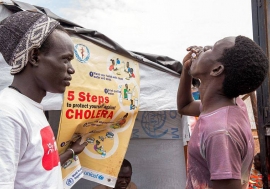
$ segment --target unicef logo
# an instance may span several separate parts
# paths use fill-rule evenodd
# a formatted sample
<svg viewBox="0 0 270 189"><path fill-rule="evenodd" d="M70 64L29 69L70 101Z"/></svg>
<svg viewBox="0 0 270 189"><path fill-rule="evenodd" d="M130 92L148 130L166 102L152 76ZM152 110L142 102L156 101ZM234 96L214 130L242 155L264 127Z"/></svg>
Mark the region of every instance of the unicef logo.
<svg viewBox="0 0 270 189"><path fill-rule="evenodd" d="M76 44L74 49L74 53L77 60L82 63L86 63L89 60L90 56L90 52L87 46L86 46L82 44Z"/></svg>
<svg viewBox="0 0 270 189"><path fill-rule="evenodd" d="M103 175L99 175L98 178L99 180L103 180L104 178L104 176Z"/></svg>
<svg viewBox="0 0 270 189"><path fill-rule="evenodd" d="M70 178L68 179L67 179L66 183L69 187L70 186L74 183L74 180L71 178Z"/></svg>
<svg viewBox="0 0 270 189"><path fill-rule="evenodd" d="M164 111L160 112L144 112L142 118L141 125L145 133L149 136L153 138L159 138L165 135L168 131L168 129L165 130L161 128L164 126L166 119L166 112Z"/></svg>
<svg viewBox="0 0 270 189"><path fill-rule="evenodd" d="M103 180L104 178L104 176L99 174L96 174L92 172L85 171L84 174L84 175L89 176L96 179Z"/></svg>

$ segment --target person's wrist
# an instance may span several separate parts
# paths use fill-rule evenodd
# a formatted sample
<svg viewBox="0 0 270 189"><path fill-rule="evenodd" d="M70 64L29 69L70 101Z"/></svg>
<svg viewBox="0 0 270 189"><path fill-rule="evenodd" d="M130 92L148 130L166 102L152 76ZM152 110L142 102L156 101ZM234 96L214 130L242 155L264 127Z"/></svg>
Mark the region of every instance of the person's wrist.
<svg viewBox="0 0 270 189"><path fill-rule="evenodd" d="M183 69L188 70L189 70L191 65L190 62L188 62L188 61L183 64Z"/></svg>
<svg viewBox="0 0 270 189"><path fill-rule="evenodd" d="M187 72L188 74L190 69L187 67L183 67L183 72L187 74Z"/></svg>
<svg viewBox="0 0 270 189"><path fill-rule="evenodd" d="M71 159L72 157L75 161L75 156L76 156L75 152L72 148L68 148L67 150L72 152L72 156Z"/></svg>
<svg viewBox="0 0 270 189"><path fill-rule="evenodd" d="M190 76L189 71L190 73L190 67L188 66L183 66L181 76L182 74L186 76Z"/></svg>

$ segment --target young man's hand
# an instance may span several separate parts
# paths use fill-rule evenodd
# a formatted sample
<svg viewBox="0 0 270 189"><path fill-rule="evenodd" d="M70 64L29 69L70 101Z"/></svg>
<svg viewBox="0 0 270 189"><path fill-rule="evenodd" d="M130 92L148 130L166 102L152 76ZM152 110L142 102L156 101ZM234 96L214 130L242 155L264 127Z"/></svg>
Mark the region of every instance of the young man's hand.
<svg viewBox="0 0 270 189"><path fill-rule="evenodd" d="M203 47L199 46L191 46L187 48L188 54L184 57L183 62L182 72L177 95L177 103L178 113L183 115L198 116L200 113L200 102L198 101L194 101L194 100L191 93L192 77L189 72L190 72L190 67L194 58L195 60L204 49Z"/></svg>
<svg viewBox="0 0 270 189"><path fill-rule="evenodd" d="M88 143L86 141L81 144L80 144L82 139L81 138L80 136L75 142L71 143L70 147L62 154L60 156L60 162L62 166L67 160L68 160L75 157L73 156L76 155L80 154L83 150L84 150ZM74 151L74 154L73 153Z"/></svg>
<svg viewBox="0 0 270 189"><path fill-rule="evenodd" d="M72 148L70 149L74 150L75 154L77 155L81 153L87 145L89 143L87 142L86 141L81 144L81 139L82 141L81 137L79 138L74 142L71 144L69 148Z"/></svg>

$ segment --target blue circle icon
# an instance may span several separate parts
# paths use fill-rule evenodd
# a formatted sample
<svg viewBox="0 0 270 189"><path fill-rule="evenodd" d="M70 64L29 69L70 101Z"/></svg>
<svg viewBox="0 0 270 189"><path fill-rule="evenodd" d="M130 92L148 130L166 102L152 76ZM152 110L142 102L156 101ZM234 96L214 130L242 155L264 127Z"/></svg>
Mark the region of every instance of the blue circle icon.
<svg viewBox="0 0 270 189"><path fill-rule="evenodd" d="M103 180L104 178L104 176L103 175L99 175L98 178L99 180Z"/></svg>
<svg viewBox="0 0 270 189"><path fill-rule="evenodd" d="M168 129L166 129L164 130L163 126L164 126L166 119L166 112L164 111L160 112L156 112L152 111L154 112L144 112L142 118L141 125L145 133L149 136L153 138L159 138L165 135L168 131Z"/></svg>
<svg viewBox="0 0 270 189"><path fill-rule="evenodd" d="M90 52L89 48L85 45L81 44L76 44L74 48L74 53L77 60L82 63L86 63L89 60L90 56Z"/></svg>
<svg viewBox="0 0 270 189"><path fill-rule="evenodd" d="M69 187L70 186L74 183L74 180L71 178L70 178L68 179L67 179L66 183Z"/></svg>

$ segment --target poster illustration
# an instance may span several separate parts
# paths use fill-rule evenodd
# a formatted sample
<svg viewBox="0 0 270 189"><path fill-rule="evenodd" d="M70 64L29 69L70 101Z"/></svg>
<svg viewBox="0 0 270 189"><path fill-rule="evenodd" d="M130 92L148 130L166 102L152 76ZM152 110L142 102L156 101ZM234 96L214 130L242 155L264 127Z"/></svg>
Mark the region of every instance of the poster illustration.
<svg viewBox="0 0 270 189"><path fill-rule="evenodd" d="M66 88L60 120L57 142L59 153L63 153L69 146L70 142L75 140L79 137L82 137L82 142L87 141L88 145L78 157L68 160L62 167L62 174L65 188L71 188L81 177L107 186L114 187L121 164L127 149L132 131L138 111L140 88L139 66L138 62L107 50L90 42L77 37L72 37L74 44L74 58L72 65L76 71L72 76L71 86Z"/></svg>

